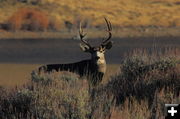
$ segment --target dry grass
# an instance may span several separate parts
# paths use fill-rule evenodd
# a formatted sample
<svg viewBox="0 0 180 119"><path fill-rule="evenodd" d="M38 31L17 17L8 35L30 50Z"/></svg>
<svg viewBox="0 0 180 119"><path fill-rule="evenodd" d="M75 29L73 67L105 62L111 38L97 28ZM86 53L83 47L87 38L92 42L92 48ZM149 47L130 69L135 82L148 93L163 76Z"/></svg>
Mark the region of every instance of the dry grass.
<svg viewBox="0 0 180 119"><path fill-rule="evenodd" d="M62 38L69 37L73 37L78 32L74 30L76 30L78 26L80 21L83 21L83 26L88 28L92 28L92 32L88 30L88 36L92 38L96 38L104 35L104 22L103 17L107 17L111 22L113 26L113 37L122 37L155 36L179 36L180 32L179 28L180 24L180 7L179 0L122 0L111 0L111 3L107 0L100 0L96 1L88 0L77 0L79 1L65 0L58 1L56 0L45 0L41 1L37 4L23 3L15 1L5 0L5 2L1 2L0 7L0 25L7 25L6 27L10 27L8 21L11 23L12 29L21 30L29 29L32 31L43 31L47 30L54 31L63 31L62 33L53 34L55 36L59 36ZM31 33L5 33L3 28L0 26L0 38L14 38L18 37L25 38L37 36L39 38L50 35L45 34L52 34L52 33L39 34L31 35ZM24 18L29 12L33 14L32 20L28 20ZM75 32L69 34L69 31ZM68 32L67 35L64 31Z"/></svg>
<svg viewBox="0 0 180 119"><path fill-rule="evenodd" d="M17 86L25 84L28 80L29 79L31 78L31 75L30 75L33 70L38 69L36 68L40 66L41 65L35 64L0 64L0 86L11 87L15 87L13 86L19 85ZM106 76L105 77L104 82L108 82L107 81L111 75L112 75L116 72L119 67L119 65L113 64L112 65L108 65L107 72Z"/></svg>
<svg viewBox="0 0 180 119"><path fill-rule="evenodd" d="M150 113L151 113L149 109L148 108L148 103L147 101L143 101L139 102L135 99L133 98L129 100L127 99L121 107L117 108L114 109L112 113L111 119L148 119L146 118L150 117Z"/></svg>
<svg viewBox="0 0 180 119"><path fill-rule="evenodd" d="M31 78L31 75L30 74L32 70L39 66L40 65L26 64L0 64L0 85L2 86L9 87L13 87L17 85L21 85L27 82L27 80Z"/></svg>
<svg viewBox="0 0 180 119"><path fill-rule="evenodd" d="M98 26L105 23L102 19L104 16L108 17L111 21L113 25L118 26L162 26L166 27L175 26L180 26L180 10L179 0L125 0L127 1L121 0L111 0L111 2L108 1L110 0L100 0L96 1L88 0L80 0L76 1L68 0L63 0L59 1L55 0L45 0L39 4L35 5L30 4L16 3L15 5L10 2L11 3L2 3L0 13L0 18L1 18L0 22L3 22L7 20L14 12L15 11L20 8L25 7L37 8L47 12L48 16L56 18L60 23L61 24L67 21L71 23L76 24L78 21L80 19L88 22L95 26Z"/></svg>

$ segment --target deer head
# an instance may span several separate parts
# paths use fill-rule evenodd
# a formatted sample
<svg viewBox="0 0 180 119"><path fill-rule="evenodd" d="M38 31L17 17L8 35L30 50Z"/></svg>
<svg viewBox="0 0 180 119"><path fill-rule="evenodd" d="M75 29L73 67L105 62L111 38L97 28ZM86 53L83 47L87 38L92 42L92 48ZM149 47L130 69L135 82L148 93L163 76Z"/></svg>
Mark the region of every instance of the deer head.
<svg viewBox="0 0 180 119"><path fill-rule="evenodd" d="M113 42L111 41L110 40L112 36L112 27L110 21L108 21L105 17L105 21L107 25L107 30L106 30L108 33L108 38L104 39L100 45L96 47L93 47L88 43L89 42L83 39L86 35L86 33L84 33L82 27L81 29L81 25L80 23L80 27L79 31L80 39L82 43L80 43L80 47L82 51L86 52L91 53L92 59L94 61L96 62L94 63L100 64L105 63L105 60L104 55L105 51L111 49L112 45Z"/></svg>

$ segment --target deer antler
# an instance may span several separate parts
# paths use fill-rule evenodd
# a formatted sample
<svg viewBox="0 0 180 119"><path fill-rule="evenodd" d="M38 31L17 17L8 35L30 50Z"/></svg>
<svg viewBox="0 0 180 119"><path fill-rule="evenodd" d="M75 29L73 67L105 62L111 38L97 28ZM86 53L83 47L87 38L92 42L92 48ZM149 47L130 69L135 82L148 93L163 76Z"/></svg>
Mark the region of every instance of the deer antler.
<svg viewBox="0 0 180 119"><path fill-rule="evenodd" d="M104 18L107 25L107 30L105 31L107 31L109 35L107 39L105 40L103 40L102 44L104 44L111 39L112 35L111 30L112 32L112 26L110 21L109 21L105 18Z"/></svg>
<svg viewBox="0 0 180 119"><path fill-rule="evenodd" d="M81 26L81 21L80 23L79 31L80 39L81 41L88 46L91 47L89 43L85 40L82 39L86 36L87 33L84 33L84 32Z"/></svg>

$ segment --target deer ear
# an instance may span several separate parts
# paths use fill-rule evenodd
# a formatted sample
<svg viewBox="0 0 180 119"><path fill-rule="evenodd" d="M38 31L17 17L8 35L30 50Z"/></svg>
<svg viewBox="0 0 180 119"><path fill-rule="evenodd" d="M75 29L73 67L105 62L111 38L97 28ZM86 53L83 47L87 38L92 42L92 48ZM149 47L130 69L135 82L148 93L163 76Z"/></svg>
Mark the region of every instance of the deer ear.
<svg viewBox="0 0 180 119"><path fill-rule="evenodd" d="M89 52L90 51L90 47L84 44L80 43L80 47L83 52Z"/></svg>
<svg viewBox="0 0 180 119"><path fill-rule="evenodd" d="M104 45L101 46L105 49L109 49L107 50L111 49L113 43L114 42L110 41Z"/></svg>

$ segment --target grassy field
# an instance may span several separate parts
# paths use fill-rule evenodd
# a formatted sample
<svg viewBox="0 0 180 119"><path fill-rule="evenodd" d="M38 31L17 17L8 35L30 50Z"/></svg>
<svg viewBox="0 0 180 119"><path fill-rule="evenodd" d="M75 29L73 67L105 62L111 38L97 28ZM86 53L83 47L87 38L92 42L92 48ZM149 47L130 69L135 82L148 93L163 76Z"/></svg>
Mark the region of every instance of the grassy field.
<svg viewBox="0 0 180 119"><path fill-rule="evenodd" d="M0 64L0 86L6 87L10 87L11 88L16 86L20 86L26 83L27 83L27 81L31 79L31 73L32 71L37 69L37 68L42 65L36 64ZM111 64L113 65L108 65L107 70L108 73L107 73L103 82L107 82L110 76L116 73L117 73L117 69L118 69L120 65L118 64Z"/></svg>
<svg viewBox="0 0 180 119"><path fill-rule="evenodd" d="M27 80L31 78L31 75L30 75L33 69L37 68L37 67L41 65L24 64L0 64L0 85L2 86L9 87L13 87L17 85L21 85L27 82Z"/></svg>
<svg viewBox="0 0 180 119"><path fill-rule="evenodd" d="M115 26L156 26L169 27L180 26L180 4L179 0L125 0L127 1L121 0L111 0L111 2L108 1L110 0L99 0L95 1L89 0L77 0L79 1L71 0L63 0L59 1L55 0L45 0L35 3L37 4L32 4L31 2L27 3L22 3L15 1L7 0L5 0L0 3L0 22L6 22L12 15L12 14L20 8L36 8L41 10L45 12L50 19L54 19L61 24L61 29L66 21L70 21L68 22L74 23L80 19L86 21L84 22L88 22L94 26L97 26L101 24L104 24L103 17L107 16L106 17L111 20L112 24Z"/></svg>

